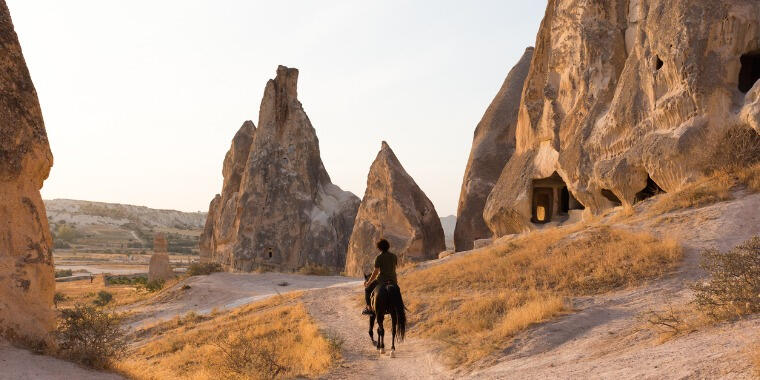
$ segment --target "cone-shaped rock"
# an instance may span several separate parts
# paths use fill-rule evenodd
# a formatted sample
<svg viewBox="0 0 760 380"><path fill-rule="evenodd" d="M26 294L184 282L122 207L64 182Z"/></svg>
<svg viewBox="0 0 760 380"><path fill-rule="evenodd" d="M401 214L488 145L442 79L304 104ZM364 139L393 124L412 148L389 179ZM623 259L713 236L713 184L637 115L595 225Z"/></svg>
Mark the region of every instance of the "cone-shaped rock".
<svg viewBox="0 0 760 380"><path fill-rule="evenodd" d="M5 0L0 0L0 269L0 338L25 343L47 342L49 332L54 328L54 314L52 310L54 287L54 271L52 253L52 242L45 210L39 191L48 175L53 161L37 95L29 74Z"/></svg>
<svg viewBox="0 0 760 380"><path fill-rule="evenodd" d="M401 260L419 261L437 258L439 253L445 250L445 237L438 215L432 203L404 169L387 143L383 142L381 149L371 167L368 176L366 190L355 221L346 259L346 274L350 276L359 276L371 272L375 257L378 253L375 244L382 237L390 242L392 252L396 253Z"/></svg>
<svg viewBox="0 0 760 380"><path fill-rule="evenodd" d="M294 270L307 266L318 266L338 271L345 266L345 254L359 203L358 197L332 184L321 160L317 136L297 96L298 70L280 66L275 79L268 82L261 102L258 129L249 121L245 122L235 136L223 164L223 191L212 200L200 244L202 260L221 263L227 270L250 271L256 268L275 270Z"/></svg>
<svg viewBox="0 0 760 380"><path fill-rule="evenodd" d="M491 233L482 216L486 200L506 163L515 150L515 129L524 81L528 74L534 48L528 47L518 62L509 72L501 88L489 106L475 130L472 146L463 181L459 200L454 240L456 251L471 250L475 240L491 237Z"/></svg>

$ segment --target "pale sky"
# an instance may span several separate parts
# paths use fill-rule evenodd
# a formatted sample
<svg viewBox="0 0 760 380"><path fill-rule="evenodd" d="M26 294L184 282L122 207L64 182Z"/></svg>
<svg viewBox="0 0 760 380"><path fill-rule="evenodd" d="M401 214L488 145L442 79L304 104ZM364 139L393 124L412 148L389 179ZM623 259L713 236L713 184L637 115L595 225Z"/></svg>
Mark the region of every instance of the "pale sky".
<svg viewBox="0 0 760 380"><path fill-rule="evenodd" d="M278 64L299 68L299 97L318 135L322 159L333 183L362 197L369 167L385 139L410 174L435 205L440 216L455 214L461 183L475 127L509 71L528 46L533 46L546 1L493 0L459 1L387 1L101 0L7 0L31 75L39 95L55 163L42 191L44 199L63 198L132 204L187 211L206 211L213 196L221 191L223 158L236 131L246 119L258 124L258 108L267 79L273 78Z"/></svg>

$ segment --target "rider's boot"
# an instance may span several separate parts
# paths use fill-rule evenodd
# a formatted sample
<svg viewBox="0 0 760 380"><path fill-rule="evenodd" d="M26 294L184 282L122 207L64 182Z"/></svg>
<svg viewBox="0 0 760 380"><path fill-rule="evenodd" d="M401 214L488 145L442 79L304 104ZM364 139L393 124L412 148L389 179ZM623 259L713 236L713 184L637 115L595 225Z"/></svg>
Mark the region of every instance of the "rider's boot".
<svg viewBox="0 0 760 380"><path fill-rule="evenodd" d="M364 310L362 311L362 315L372 315L375 314L371 311L369 306L366 306Z"/></svg>

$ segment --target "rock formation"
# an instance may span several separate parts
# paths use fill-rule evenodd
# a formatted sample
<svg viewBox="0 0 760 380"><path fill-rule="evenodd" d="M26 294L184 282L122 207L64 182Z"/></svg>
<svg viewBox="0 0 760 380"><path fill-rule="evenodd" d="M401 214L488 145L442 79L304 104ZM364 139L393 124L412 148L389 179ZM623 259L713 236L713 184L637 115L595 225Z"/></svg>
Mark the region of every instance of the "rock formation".
<svg viewBox="0 0 760 380"><path fill-rule="evenodd" d="M153 248L153 252L156 253L164 253L168 252L168 242L166 236L162 233L157 233L154 237Z"/></svg>
<svg viewBox="0 0 760 380"><path fill-rule="evenodd" d="M148 277L149 281L160 280L166 280L172 278L174 275L170 262L169 254L165 253L154 253L151 257L149 265L149 272Z"/></svg>
<svg viewBox="0 0 760 380"><path fill-rule="evenodd" d="M5 0L0 0L0 337L21 343L33 344L50 341L48 333L54 328L53 298L54 290L54 271L52 253L52 242L44 206L39 192L53 163L39 102L20 47Z"/></svg>
<svg viewBox="0 0 760 380"><path fill-rule="evenodd" d="M374 244L383 237L388 240L391 246L391 251L397 254L401 262L406 261L419 261L437 258L439 253L446 249L444 234L440 220L432 203L404 169L391 149L386 142L382 142L381 149L371 167L368 176L366 190L355 221L346 259L346 275L359 277L371 271L374 259L378 252Z"/></svg>
<svg viewBox="0 0 760 380"><path fill-rule="evenodd" d="M472 146L465 172L460 194L454 238L455 251L472 250L474 240L491 237L491 232L483 219L483 212L486 201L508 159L512 156L515 148L515 131L519 106L524 82L527 76L534 49L530 46L525 51L518 63L511 69L500 89L475 129Z"/></svg>
<svg viewBox="0 0 760 380"><path fill-rule="evenodd" d="M755 85L760 73L760 3L754 0L706 1L670 0L613 0L601 2L549 0L545 16L538 33L534 55L522 95L516 129L516 149L487 200L484 212L484 220L496 236L528 230L538 223L562 219L563 214L576 212L597 213L619 204L629 205L659 190L676 191L703 174L705 168L711 164L713 148L731 128L760 128L760 86Z"/></svg>
<svg viewBox="0 0 760 380"><path fill-rule="evenodd" d="M250 271L256 268L271 270L294 270L307 266L319 266L338 271L345 265L345 255L359 203L358 197L332 184L321 160L317 136L297 97L298 70L279 66L276 78L267 83L260 108L258 129L250 120L245 122L235 136L223 164L223 190L211 202L205 228L200 241L202 260L220 262L227 270Z"/></svg>

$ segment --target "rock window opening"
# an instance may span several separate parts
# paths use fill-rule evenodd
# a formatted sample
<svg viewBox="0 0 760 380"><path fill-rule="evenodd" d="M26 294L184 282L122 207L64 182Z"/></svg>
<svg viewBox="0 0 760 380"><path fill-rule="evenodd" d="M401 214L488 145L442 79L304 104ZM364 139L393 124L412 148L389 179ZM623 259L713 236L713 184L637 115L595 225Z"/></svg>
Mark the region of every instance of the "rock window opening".
<svg viewBox="0 0 760 380"><path fill-rule="evenodd" d="M663 67L664 63L659 57L660 56L656 56L656 70L658 71Z"/></svg>
<svg viewBox="0 0 760 380"><path fill-rule="evenodd" d="M563 179L555 172L550 177L533 180L532 186L531 221L538 224L548 223L557 218L562 218L563 221L568 219L571 210L581 210L585 207L577 201L569 191Z"/></svg>
<svg viewBox="0 0 760 380"><path fill-rule="evenodd" d="M647 176L647 182L645 188L643 189L635 195L635 202L639 202L661 193L665 192L650 178L652 177Z"/></svg>
<svg viewBox="0 0 760 380"><path fill-rule="evenodd" d="M738 80L738 89L743 93L747 93L753 86L758 79L760 79L760 51L753 52L742 55L740 59L741 67Z"/></svg>
<svg viewBox="0 0 760 380"><path fill-rule="evenodd" d="M622 203L620 200L611 190L607 189L602 189L601 191L601 195L618 206L622 205Z"/></svg>
<svg viewBox="0 0 760 380"><path fill-rule="evenodd" d="M271 248L268 252L268 258L272 258L273 256L273 254Z"/></svg>

